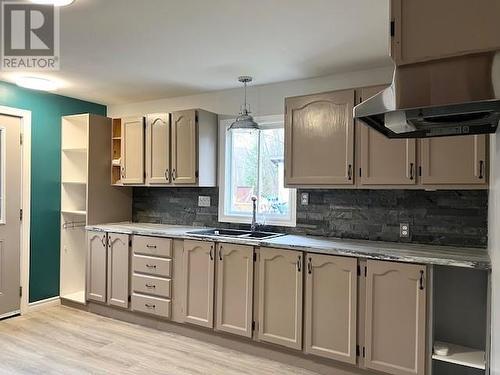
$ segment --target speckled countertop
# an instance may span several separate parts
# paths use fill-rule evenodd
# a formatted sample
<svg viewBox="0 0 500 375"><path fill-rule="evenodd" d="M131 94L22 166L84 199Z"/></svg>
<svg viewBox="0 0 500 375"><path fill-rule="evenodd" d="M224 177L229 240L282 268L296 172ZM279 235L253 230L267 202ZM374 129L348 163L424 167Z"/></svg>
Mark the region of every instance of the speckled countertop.
<svg viewBox="0 0 500 375"><path fill-rule="evenodd" d="M480 269L491 269L490 259L486 249L423 245L359 240L353 240L324 237L289 235L262 240L220 237L215 241L220 242L251 245L255 246L279 248L325 254L351 256L368 259L386 260L403 262L453 266ZM111 232L129 234L186 239L209 240L214 241L214 237L189 234L190 231L209 228L140 223L113 223L109 224L86 226L87 230Z"/></svg>

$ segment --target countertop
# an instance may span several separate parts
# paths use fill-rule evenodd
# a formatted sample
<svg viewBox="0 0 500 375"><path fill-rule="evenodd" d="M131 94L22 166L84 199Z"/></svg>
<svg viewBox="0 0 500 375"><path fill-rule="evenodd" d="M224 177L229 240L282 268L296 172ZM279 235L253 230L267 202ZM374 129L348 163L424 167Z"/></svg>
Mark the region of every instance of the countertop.
<svg viewBox="0 0 500 375"><path fill-rule="evenodd" d="M491 269L491 262L486 249L398 243L376 241L354 240L327 237L288 235L282 236L263 240L249 239L217 238L217 242L241 244L264 247L281 248L321 254L351 256L361 258L425 264L453 266L480 269ZM193 230L208 229L204 227L200 227L139 223L111 223L113 224L94 225L86 226L87 230L173 238L185 239L206 240L214 241L213 237L188 234Z"/></svg>

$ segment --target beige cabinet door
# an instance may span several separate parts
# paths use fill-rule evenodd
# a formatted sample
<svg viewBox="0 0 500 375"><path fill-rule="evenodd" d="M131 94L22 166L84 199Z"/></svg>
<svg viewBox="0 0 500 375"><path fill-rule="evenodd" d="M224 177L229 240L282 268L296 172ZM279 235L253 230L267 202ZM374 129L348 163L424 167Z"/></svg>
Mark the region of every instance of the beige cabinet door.
<svg viewBox="0 0 500 375"><path fill-rule="evenodd" d="M286 115L285 120L285 184L292 186L323 185L352 185L354 181L353 161L354 157L354 125L353 118L354 90L345 90L336 92L289 98L285 100Z"/></svg>
<svg viewBox="0 0 500 375"><path fill-rule="evenodd" d="M253 247L240 245L228 244L219 244L217 254L217 276L216 329L227 332L247 337L252 337L252 326L253 316L252 312L253 304Z"/></svg>
<svg viewBox="0 0 500 375"><path fill-rule="evenodd" d="M174 184L195 184L197 181L197 135L196 110L186 110L172 113L172 179Z"/></svg>
<svg viewBox="0 0 500 375"><path fill-rule="evenodd" d="M258 336L259 340L300 350L302 349L302 302L303 280L303 252L277 249L261 248L259 258L259 309Z"/></svg>
<svg viewBox="0 0 500 375"><path fill-rule="evenodd" d="M425 343L426 321L426 266L419 265L367 260L366 294L365 337L365 367L394 375L423 375L425 371Z"/></svg>
<svg viewBox="0 0 500 375"><path fill-rule="evenodd" d="M122 162L122 175L121 182L124 184L140 184L144 183L144 121L143 117L122 118L122 142L121 144L122 148L121 152Z"/></svg>
<svg viewBox="0 0 500 375"><path fill-rule="evenodd" d="M497 19L500 12L500 2L496 0L482 0L474 3L473 9L469 0L421 0L417 1L391 0L391 17L394 22L394 32L391 55L398 65L419 62L449 56L458 55L485 50L500 50L500 24Z"/></svg>
<svg viewBox="0 0 500 375"><path fill-rule="evenodd" d="M170 183L170 178L171 174L170 167L170 117L168 113L146 115L146 183L151 184L158 185Z"/></svg>
<svg viewBox="0 0 500 375"><path fill-rule="evenodd" d="M435 184L433 185L446 184L454 185L459 184L467 184L476 185L487 184L487 158L486 151L487 135L471 135L467 136L460 136L422 139L420 142L421 168L421 184Z"/></svg>
<svg viewBox="0 0 500 375"><path fill-rule="evenodd" d="M184 260L183 264L184 284L184 322L190 323L204 327L213 328L214 287L215 245L211 242L186 240L184 243Z"/></svg>
<svg viewBox="0 0 500 375"><path fill-rule="evenodd" d="M416 139L390 139L359 121L357 124L359 132L358 140L359 154L360 160L358 174L360 178L358 182L362 185L416 185L417 177L416 150ZM357 91L360 103L383 90L385 86L364 88Z"/></svg>
<svg viewBox="0 0 500 375"><path fill-rule="evenodd" d="M107 234L103 232L89 231L87 234L88 256L87 275L87 300L90 300L98 302L106 302L107 267Z"/></svg>
<svg viewBox="0 0 500 375"><path fill-rule="evenodd" d="M129 252L129 237L125 234L108 233L108 304L124 308L128 308L129 288L129 261L130 257Z"/></svg>
<svg viewBox="0 0 500 375"><path fill-rule="evenodd" d="M306 261L305 318L305 349L308 353L356 365L356 352L357 334L356 330L357 318L357 258L342 257L313 254L307 254Z"/></svg>

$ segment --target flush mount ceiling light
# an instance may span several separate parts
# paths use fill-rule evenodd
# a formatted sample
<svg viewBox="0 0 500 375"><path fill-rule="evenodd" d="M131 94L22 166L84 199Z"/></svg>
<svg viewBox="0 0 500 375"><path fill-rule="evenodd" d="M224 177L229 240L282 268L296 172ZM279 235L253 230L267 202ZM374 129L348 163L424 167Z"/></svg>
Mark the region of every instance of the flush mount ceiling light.
<svg viewBox="0 0 500 375"><path fill-rule="evenodd" d="M58 84L51 80L43 78L37 77L19 77L14 81L18 86L30 89L44 91L53 91L58 88Z"/></svg>
<svg viewBox="0 0 500 375"><path fill-rule="evenodd" d="M60 6L64 6L72 4L75 0L30 0L32 3L49 5Z"/></svg>
<svg viewBox="0 0 500 375"><path fill-rule="evenodd" d="M244 84L244 104L241 106L239 115L236 119L231 125L228 130L242 129L253 130L259 130L259 125L255 122L253 118L250 114L249 106L247 103L247 95L246 91L247 87L247 83L252 82L252 77L248 76L239 76L238 81Z"/></svg>

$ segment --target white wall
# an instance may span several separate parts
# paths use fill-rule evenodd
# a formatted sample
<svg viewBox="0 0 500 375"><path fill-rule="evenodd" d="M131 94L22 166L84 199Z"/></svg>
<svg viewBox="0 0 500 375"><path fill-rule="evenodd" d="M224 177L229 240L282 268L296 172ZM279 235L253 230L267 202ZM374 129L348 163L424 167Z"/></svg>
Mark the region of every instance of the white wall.
<svg viewBox="0 0 500 375"><path fill-rule="evenodd" d="M491 152L490 159L490 182L489 203L488 207L489 213L488 223L489 251L492 263L492 296L491 307L492 305L491 318L492 345L491 352L491 374L496 375L500 375L500 270L500 175L500 133L490 136L490 148Z"/></svg>
<svg viewBox="0 0 500 375"><path fill-rule="evenodd" d="M258 86L251 86L248 91L249 101L254 116L261 116L279 114L284 113L284 97L295 96L320 92L388 83L392 80L393 67L387 67L364 71L360 71L317 78L284 82ZM168 98L158 100L136 103L113 105L108 106L108 116L115 117L144 114L156 112L167 112L185 109L198 108L208 110L223 115L236 115L243 100L243 88L210 92L203 94L182 97Z"/></svg>

